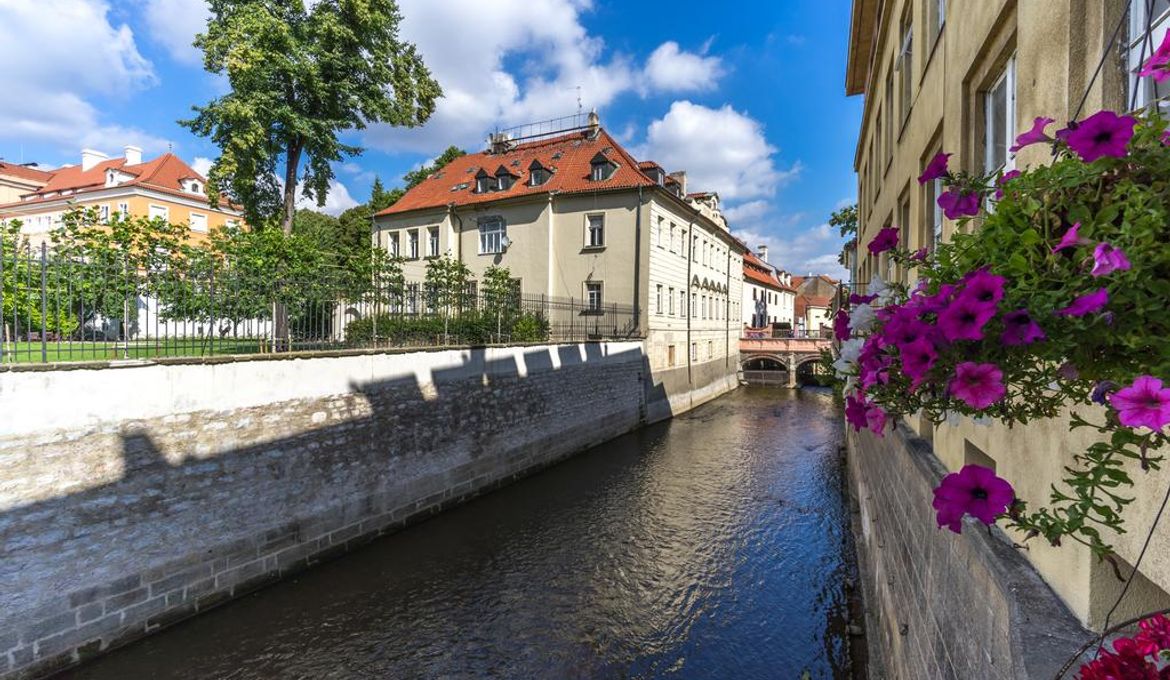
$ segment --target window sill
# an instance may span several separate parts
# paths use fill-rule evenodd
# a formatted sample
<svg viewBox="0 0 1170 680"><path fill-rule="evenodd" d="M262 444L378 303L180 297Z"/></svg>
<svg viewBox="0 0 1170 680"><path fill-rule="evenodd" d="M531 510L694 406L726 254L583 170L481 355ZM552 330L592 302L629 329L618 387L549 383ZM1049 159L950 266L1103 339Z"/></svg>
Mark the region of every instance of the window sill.
<svg viewBox="0 0 1170 680"><path fill-rule="evenodd" d="M599 251L604 251L607 247L604 245L586 245L582 247L582 252Z"/></svg>
<svg viewBox="0 0 1170 680"><path fill-rule="evenodd" d="M501 255L505 251L483 251L478 253L478 255L483 256L488 256Z"/></svg>

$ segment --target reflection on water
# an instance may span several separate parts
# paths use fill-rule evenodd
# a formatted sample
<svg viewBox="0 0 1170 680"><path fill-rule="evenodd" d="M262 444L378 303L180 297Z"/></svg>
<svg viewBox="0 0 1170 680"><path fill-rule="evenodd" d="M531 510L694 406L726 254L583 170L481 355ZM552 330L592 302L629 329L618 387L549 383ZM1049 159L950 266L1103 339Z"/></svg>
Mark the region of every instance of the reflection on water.
<svg viewBox="0 0 1170 680"><path fill-rule="evenodd" d="M380 541L364 549L138 643L68 674L77 678L389 678L444 677L559 678L596 677L799 678L806 669L813 678L843 677L846 660L844 581L852 569L846 510L842 498L839 418L827 392L741 389L671 421L614 440L552 469Z"/></svg>

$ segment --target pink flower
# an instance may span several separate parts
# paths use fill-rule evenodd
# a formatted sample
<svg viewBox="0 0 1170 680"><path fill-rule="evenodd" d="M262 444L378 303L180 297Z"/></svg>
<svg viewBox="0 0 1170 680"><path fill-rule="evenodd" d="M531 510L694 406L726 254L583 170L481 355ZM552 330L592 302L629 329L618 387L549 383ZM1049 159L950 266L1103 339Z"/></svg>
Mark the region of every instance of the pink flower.
<svg viewBox="0 0 1170 680"><path fill-rule="evenodd" d="M1022 173L1018 170L1011 170L1000 177L997 182L997 186L995 194L995 199L998 200L1002 199L1004 195L1004 188L1007 182L1017 177Z"/></svg>
<svg viewBox="0 0 1170 680"><path fill-rule="evenodd" d="M1143 620L1139 623L1140 632L1133 638L1137 645L1137 651L1149 656L1154 655L1163 650L1170 649L1170 620L1163 614L1157 614Z"/></svg>
<svg viewBox="0 0 1170 680"><path fill-rule="evenodd" d="M876 405L870 404L866 412L866 420L869 430L880 437L884 437L884 430L887 423L888 415L883 409Z"/></svg>
<svg viewBox="0 0 1170 680"><path fill-rule="evenodd" d="M848 339L850 335L850 329L849 325L850 319L848 312L844 309L840 309L834 319L833 327L835 340L842 341Z"/></svg>
<svg viewBox="0 0 1170 680"><path fill-rule="evenodd" d="M966 216L975 216L979 213L981 198L979 193L963 191L958 188L952 187L938 197L937 203L943 210L946 217L953 220Z"/></svg>
<svg viewBox="0 0 1170 680"><path fill-rule="evenodd" d="M953 301L939 314L938 325L944 337L951 342L959 340L981 340L983 336L982 329L996 313L995 305L982 303L972 298L960 296Z"/></svg>
<svg viewBox="0 0 1170 680"><path fill-rule="evenodd" d="M1002 380L1002 372L995 364L989 363L978 364L973 362L962 362L956 366L954 376L948 384L948 389L952 395L974 409L982 410L1003 398L1007 392Z"/></svg>
<svg viewBox="0 0 1170 680"><path fill-rule="evenodd" d="M935 155L918 178L918 181L920 185L939 178L947 176L949 172L947 168L948 158L953 154L947 153L940 153Z"/></svg>
<svg viewBox="0 0 1170 680"><path fill-rule="evenodd" d="M991 468L975 465L965 465L959 472L948 474L934 491L933 506L937 513L937 521L940 528L945 525L954 533L961 533L961 518L968 513L985 524L991 524L1013 503L1015 496L1012 486L1005 480L998 477Z"/></svg>
<svg viewBox="0 0 1170 680"><path fill-rule="evenodd" d="M1170 422L1170 388L1164 388L1161 380L1149 375L1142 375L1135 379L1132 385L1109 394L1107 398L1110 404L1118 413L1119 422L1128 427L1147 427L1158 432Z"/></svg>
<svg viewBox="0 0 1170 680"><path fill-rule="evenodd" d="M1079 670L1078 680L1157 680L1161 677L1156 664L1147 659L1145 654L1140 651L1139 645L1129 638L1119 638L1113 642L1114 652L1103 651L1092 661L1083 665Z"/></svg>
<svg viewBox="0 0 1170 680"><path fill-rule="evenodd" d="M1053 247L1051 251L1054 254L1062 250L1089 243L1087 239L1080 238L1078 232L1081 224L1078 221L1066 230L1057 246Z"/></svg>
<svg viewBox="0 0 1170 680"><path fill-rule="evenodd" d="M1058 310L1054 313L1058 316L1080 317L1101 310L1108 302L1108 291L1104 288L1100 288L1093 292L1082 295L1074 299L1068 306Z"/></svg>
<svg viewBox="0 0 1170 680"><path fill-rule="evenodd" d="M912 261L925 261L928 252L927 248L924 247L919 249L912 254L909 259Z"/></svg>
<svg viewBox="0 0 1170 680"><path fill-rule="evenodd" d="M896 247L898 243L899 229L896 227L888 227L880 230L878 234L870 241L867 247L871 254L878 254Z"/></svg>
<svg viewBox="0 0 1170 680"><path fill-rule="evenodd" d="M1162 145L1170 145L1170 130L1165 130L1162 134L1160 138ZM1170 33L1167 34L1170 35Z"/></svg>
<svg viewBox="0 0 1170 680"><path fill-rule="evenodd" d="M877 294L871 295L860 295L853 292L849 297L849 305L868 304L877 298Z"/></svg>
<svg viewBox="0 0 1170 680"><path fill-rule="evenodd" d="M1144 64L1138 72L1138 77L1152 76L1156 82L1161 83L1170 76L1170 41L1170 33L1166 33L1161 44Z"/></svg>
<svg viewBox="0 0 1170 680"><path fill-rule="evenodd" d="M855 431L859 432L863 427L880 436L884 436L884 430L887 423L888 414L884 410L868 401L862 394L846 396L845 414L847 423L853 426Z"/></svg>
<svg viewBox="0 0 1170 680"><path fill-rule="evenodd" d="M937 360L938 354L933 344L927 338L920 338L913 342L900 347L901 356L904 373L912 379L911 389L916 389Z"/></svg>
<svg viewBox="0 0 1170 680"><path fill-rule="evenodd" d="M1045 117L1037 117L1034 121L1031 129L1019 135L1016 139L1014 145L1009 148L1010 153L1016 153L1020 150L1030 145L1043 142L1049 142L1053 140L1044 132L1044 128L1055 121L1054 119Z"/></svg>
<svg viewBox="0 0 1170 680"><path fill-rule="evenodd" d="M960 298L972 299L980 303L994 305L998 303L1003 298L1006 279L1001 276L993 274L982 268L970 273L965 277L963 290L959 294Z"/></svg>
<svg viewBox="0 0 1170 680"><path fill-rule="evenodd" d="M1095 247L1093 255L1094 265L1091 271L1091 275L1097 277L1106 275L1119 270L1129 270L1131 265L1124 252L1108 243L1102 242Z"/></svg>
<svg viewBox="0 0 1170 680"><path fill-rule="evenodd" d="M1046 335L1042 328L1033 320L1026 309L1021 309L1005 314L1003 318L1004 328L1001 338L1003 344L1009 346L1025 345L1046 339Z"/></svg>
<svg viewBox="0 0 1170 680"><path fill-rule="evenodd" d="M1071 123L1070 127L1058 132L1057 137L1064 140L1074 152L1078 154L1084 162L1089 163L1106 156L1120 158L1126 156L1128 143L1133 136L1136 119L1131 116L1119 116L1111 111L1103 110L1078 123Z"/></svg>

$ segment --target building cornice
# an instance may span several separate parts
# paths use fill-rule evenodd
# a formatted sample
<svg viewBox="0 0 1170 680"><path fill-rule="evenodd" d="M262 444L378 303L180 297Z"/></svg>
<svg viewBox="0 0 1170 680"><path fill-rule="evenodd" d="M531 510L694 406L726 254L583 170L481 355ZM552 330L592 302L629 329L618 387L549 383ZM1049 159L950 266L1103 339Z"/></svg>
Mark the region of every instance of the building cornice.
<svg viewBox="0 0 1170 680"><path fill-rule="evenodd" d="M157 190L141 185L130 185L105 188L51 199L25 203L18 202L0 206L0 214L34 214L82 206L92 203L133 196L139 196L152 200L163 201L194 209L216 212L235 217L241 217L243 213L227 208L210 206L207 202L182 196L166 191Z"/></svg>

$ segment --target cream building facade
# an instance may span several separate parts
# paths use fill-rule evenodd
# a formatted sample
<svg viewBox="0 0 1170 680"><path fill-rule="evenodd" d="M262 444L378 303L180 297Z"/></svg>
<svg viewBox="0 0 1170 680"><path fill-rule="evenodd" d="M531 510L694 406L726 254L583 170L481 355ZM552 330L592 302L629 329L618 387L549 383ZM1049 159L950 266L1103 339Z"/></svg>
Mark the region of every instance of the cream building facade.
<svg viewBox="0 0 1170 680"><path fill-rule="evenodd" d="M590 307L616 304L633 310L632 335L643 337L649 362L668 399L670 412L649 415L655 420L734 387L738 366L744 247L731 235L714 192L687 194L685 172L668 174L654 162L638 162L605 131L594 114L588 125L520 142L497 138L486 151L460 157L415 187L375 218L374 242L403 259L408 286L423 282L429 258L448 256L465 263L477 281L490 266L507 268L524 295L544 296Z"/></svg>
<svg viewBox="0 0 1170 680"><path fill-rule="evenodd" d="M1154 25L1153 45L1159 44L1166 29L1170 2L1138 0L975 0L854 0L846 87L848 94L865 96L863 119L854 162L858 177L859 229L856 247L845 251L860 290L875 276L908 282L913 278L885 258L871 256L864 247L882 227L898 226L904 244L913 250L948 240L957 225L944 219L936 204L938 183L921 186L915 180L935 153L949 152L951 169L982 173L989 169L1033 166L1047 161L1041 144L1013 156L1007 149L1038 115L1066 121L1085 117L1101 109L1128 110L1131 96L1141 107L1150 93L1131 91L1146 23ZM955 471L968 462L988 465L1014 485L1020 497L1043 504L1074 452L1083 451L1090 441L1080 433L1068 433L1067 420L1059 419L1012 429L960 420L935 426L925 420L911 419L909 425L930 442L946 467ZM1108 562L1096 560L1085 547L1070 541L1057 548L1033 539L1023 553L1086 627L1099 628L1122 587ZM1170 606L1170 531L1155 534L1131 590L1111 619L1116 622L1139 612ZM1136 469L1135 501L1126 510L1128 534L1106 537L1117 549L1122 574L1130 571L1170 477L1166 470L1145 474Z"/></svg>

